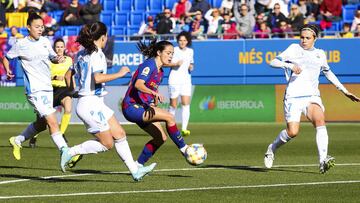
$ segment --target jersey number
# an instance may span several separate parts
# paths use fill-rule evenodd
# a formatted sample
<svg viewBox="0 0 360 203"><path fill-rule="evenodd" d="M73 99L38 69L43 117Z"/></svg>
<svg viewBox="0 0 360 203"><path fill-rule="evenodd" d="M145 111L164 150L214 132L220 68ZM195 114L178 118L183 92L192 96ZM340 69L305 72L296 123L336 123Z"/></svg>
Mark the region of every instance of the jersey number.
<svg viewBox="0 0 360 203"><path fill-rule="evenodd" d="M49 104L50 103L47 96L41 96L41 100L42 100L44 105Z"/></svg>

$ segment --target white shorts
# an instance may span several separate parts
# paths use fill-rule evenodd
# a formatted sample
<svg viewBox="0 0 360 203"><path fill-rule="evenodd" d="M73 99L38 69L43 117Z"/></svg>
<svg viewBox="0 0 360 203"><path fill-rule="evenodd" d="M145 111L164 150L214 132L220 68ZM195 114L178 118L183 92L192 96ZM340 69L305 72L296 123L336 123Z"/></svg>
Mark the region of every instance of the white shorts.
<svg viewBox="0 0 360 203"><path fill-rule="evenodd" d="M33 93L32 93L26 96L28 101L33 107L35 111L40 117L45 117L57 111L53 108L53 92L51 91L41 91Z"/></svg>
<svg viewBox="0 0 360 203"><path fill-rule="evenodd" d="M190 82L189 84L173 85L169 85L169 94L171 99L176 98L180 96L191 96L192 86L192 85Z"/></svg>
<svg viewBox="0 0 360 203"><path fill-rule="evenodd" d="M307 115L307 108L310 104L314 103L319 105L322 109L324 111L325 111L325 107L323 106L321 98L318 96L308 96L306 97L288 98L284 100L284 112L285 120L288 122L300 122L301 117L301 113L303 113L306 117Z"/></svg>
<svg viewBox="0 0 360 203"><path fill-rule="evenodd" d="M107 106L105 104L103 100L104 99L103 97L93 96L85 96L79 98L78 103L76 108L76 112L78 116L84 123L89 133L94 134L106 131L110 129L110 127L108 123L108 120L113 116L114 112Z"/></svg>

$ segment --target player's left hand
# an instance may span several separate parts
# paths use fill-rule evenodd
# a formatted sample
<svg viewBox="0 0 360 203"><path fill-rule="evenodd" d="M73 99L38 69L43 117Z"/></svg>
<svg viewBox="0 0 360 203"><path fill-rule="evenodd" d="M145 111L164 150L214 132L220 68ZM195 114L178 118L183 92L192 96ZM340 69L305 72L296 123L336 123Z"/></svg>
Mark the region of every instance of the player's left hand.
<svg viewBox="0 0 360 203"><path fill-rule="evenodd" d="M152 107L150 106L146 108L144 114L145 119L147 116L147 119L150 119L154 117L155 113L155 109Z"/></svg>
<svg viewBox="0 0 360 203"><path fill-rule="evenodd" d="M56 63L61 63L65 62L65 57L63 56L57 56L55 60L58 62Z"/></svg>
<svg viewBox="0 0 360 203"><path fill-rule="evenodd" d="M359 98L355 95L349 92L345 93L344 93L348 98L355 102L360 102L360 98Z"/></svg>

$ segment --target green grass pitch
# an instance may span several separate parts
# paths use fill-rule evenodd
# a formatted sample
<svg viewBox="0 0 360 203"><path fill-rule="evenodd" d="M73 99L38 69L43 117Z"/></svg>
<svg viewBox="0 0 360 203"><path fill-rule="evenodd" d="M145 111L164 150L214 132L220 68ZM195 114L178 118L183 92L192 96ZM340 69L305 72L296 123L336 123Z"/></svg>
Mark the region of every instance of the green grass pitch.
<svg viewBox="0 0 360 203"><path fill-rule="evenodd" d="M24 129L25 125L0 125L0 201L15 202L360 202L360 124L352 123L328 123L329 141L329 153L336 158L336 166L324 175L318 173L318 160L314 128L308 123L302 124L299 136L278 150L273 169L263 169L263 157L268 145L284 127L284 124L264 123L240 123L224 124L210 123L206 124L193 124L189 126L192 134L184 139L189 143L203 143L208 153L208 158L203 165L197 167L189 166L169 138L150 161L158 163L155 171L140 182L133 182L125 166L113 149L105 153L94 155L88 155L74 168L65 173L61 172L59 166L59 153L49 137L48 132L41 133L38 139L38 147L34 149L28 148L28 142L24 143L22 151L22 160L16 161L12 155L12 149L8 143L8 137L16 135ZM124 125L135 160L145 144L151 137L134 125ZM93 137L85 132L84 125L70 125L66 134L71 146Z"/></svg>

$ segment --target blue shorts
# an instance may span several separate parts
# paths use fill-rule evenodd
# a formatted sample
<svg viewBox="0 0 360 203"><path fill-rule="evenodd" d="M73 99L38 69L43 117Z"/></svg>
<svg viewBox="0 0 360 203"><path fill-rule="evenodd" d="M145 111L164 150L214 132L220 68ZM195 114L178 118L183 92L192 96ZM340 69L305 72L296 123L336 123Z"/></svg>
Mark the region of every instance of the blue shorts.
<svg viewBox="0 0 360 203"><path fill-rule="evenodd" d="M128 104L130 105L126 108L124 108L122 109L124 117L129 121L135 123L141 127L144 127L148 125L147 123L144 123L143 119L143 115L145 111L144 107L140 105L134 104Z"/></svg>

